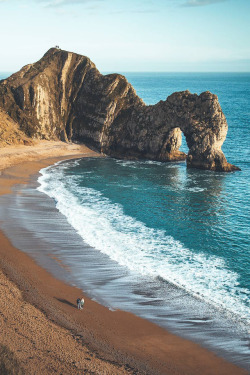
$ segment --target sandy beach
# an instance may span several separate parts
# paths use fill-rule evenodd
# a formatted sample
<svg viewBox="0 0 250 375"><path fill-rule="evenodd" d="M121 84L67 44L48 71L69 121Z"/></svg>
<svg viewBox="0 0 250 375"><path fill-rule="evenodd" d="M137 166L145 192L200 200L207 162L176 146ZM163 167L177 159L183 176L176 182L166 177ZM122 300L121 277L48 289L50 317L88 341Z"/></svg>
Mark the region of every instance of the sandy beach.
<svg viewBox="0 0 250 375"><path fill-rule="evenodd" d="M199 375L233 375L248 374L246 371L220 358L213 353L190 341L181 338L145 320L123 311L111 311L85 296L85 306L83 311L77 310L75 302L77 297L83 293L79 289L56 279L45 270L38 266L35 261L14 247L4 233L0 232L0 326L1 330L0 343L12 350L26 374L130 374ZM101 156L83 145L78 145L44 141L32 146L7 147L0 149L0 194L11 194L11 187L16 184L25 183L42 168L61 160L80 157Z"/></svg>

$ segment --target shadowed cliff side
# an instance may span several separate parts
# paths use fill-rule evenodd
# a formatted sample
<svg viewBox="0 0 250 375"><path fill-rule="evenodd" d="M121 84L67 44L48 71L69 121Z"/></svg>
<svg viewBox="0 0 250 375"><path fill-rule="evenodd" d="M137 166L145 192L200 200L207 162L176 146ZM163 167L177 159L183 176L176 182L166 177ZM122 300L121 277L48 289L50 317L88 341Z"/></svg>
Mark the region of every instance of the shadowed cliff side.
<svg viewBox="0 0 250 375"><path fill-rule="evenodd" d="M23 144L24 145L32 145L33 143L32 139L27 137L19 128L19 125L11 118L8 115L5 111L0 108L0 148L11 145Z"/></svg>
<svg viewBox="0 0 250 375"><path fill-rule="evenodd" d="M88 57L52 48L37 63L28 65L7 79L0 81L0 105L19 126L26 135L32 138L81 142L111 156L119 158L145 158L153 160L168 161L184 160L187 156L178 150L181 144L181 130L185 135L189 149L186 166L221 171L231 171L239 169L228 163L221 149L227 133L227 122L219 104L217 96L207 92L200 95L192 94L187 91L175 93L168 97L166 101L161 101L153 106L148 106L137 96L135 91L124 76L116 74L102 76Z"/></svg>

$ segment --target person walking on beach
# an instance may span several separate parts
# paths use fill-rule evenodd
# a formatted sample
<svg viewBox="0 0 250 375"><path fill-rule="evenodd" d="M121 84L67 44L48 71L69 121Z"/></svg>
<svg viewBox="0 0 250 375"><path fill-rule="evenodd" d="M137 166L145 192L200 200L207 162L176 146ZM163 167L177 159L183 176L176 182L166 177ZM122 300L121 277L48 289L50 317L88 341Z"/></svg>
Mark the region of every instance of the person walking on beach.
<svg viewBox="0 0 250 375"><path fill-rule="evenodd" d="M79 298L77 298L77 308L80 309L81 309L81 299Z"/></svg>
<svg viewBox="0 0 250 375"><path fill-rule="evenodd" d="M80 298L82 299L78 298L77 301L77 308L81 310L83 309L84 302L84 298Z"/></svg>

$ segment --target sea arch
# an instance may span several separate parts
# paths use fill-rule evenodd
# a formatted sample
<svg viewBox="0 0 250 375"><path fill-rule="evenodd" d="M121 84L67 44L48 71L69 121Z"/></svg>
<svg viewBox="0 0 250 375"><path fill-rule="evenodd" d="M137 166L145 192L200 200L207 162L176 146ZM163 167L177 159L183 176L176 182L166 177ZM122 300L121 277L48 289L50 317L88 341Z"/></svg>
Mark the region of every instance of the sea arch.
<svg viewBox="0 0 250 375"><path fill-rule="evenodd" d="M161 101L155 105L140 107L126 113L120 113L106 130L106 138L108 141L103 149L105 153L115 157L134 158L145 158L153 160L168 161L182 160L186 158L188 167L222 171L230 171L238 168L228 163L221 149L221 147L226 137L228 127L226 119L221 109L217 96L209 92L204 92L200 95L192 94L188 91L174 93L168 97L166 101ZM181 132L184 134L189 151L187 157L183 152L179 151L181 144Z"/></svg>

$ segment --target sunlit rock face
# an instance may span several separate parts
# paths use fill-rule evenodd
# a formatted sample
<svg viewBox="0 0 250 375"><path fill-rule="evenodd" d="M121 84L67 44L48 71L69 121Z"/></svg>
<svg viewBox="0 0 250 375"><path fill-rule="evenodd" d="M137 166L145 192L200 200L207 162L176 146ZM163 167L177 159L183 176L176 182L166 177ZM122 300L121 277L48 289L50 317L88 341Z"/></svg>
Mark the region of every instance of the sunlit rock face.
<svg viewBox="0 0 250 375"><path fill-rule="evenodd" d="M134 89L124 76L118 74L102 75L89 58L73 53L52 48L43 57L40 61L26 66L6 80L0 81L0 106L14 121L18 123L21 131L31 138L82 142L112 157L136 159L140 158L164 161L184 160L187 156L178 150L181 144L181 131L185 135L189 151L187 158L187 166L191 167L221 171L230 171L238 168L227 162L221 148L227 133L227 122L219 104L217 96L209 92L205 92L198 96L187 91L174 93L165 100L154 105L148 106L137 96Z"/></svg>

